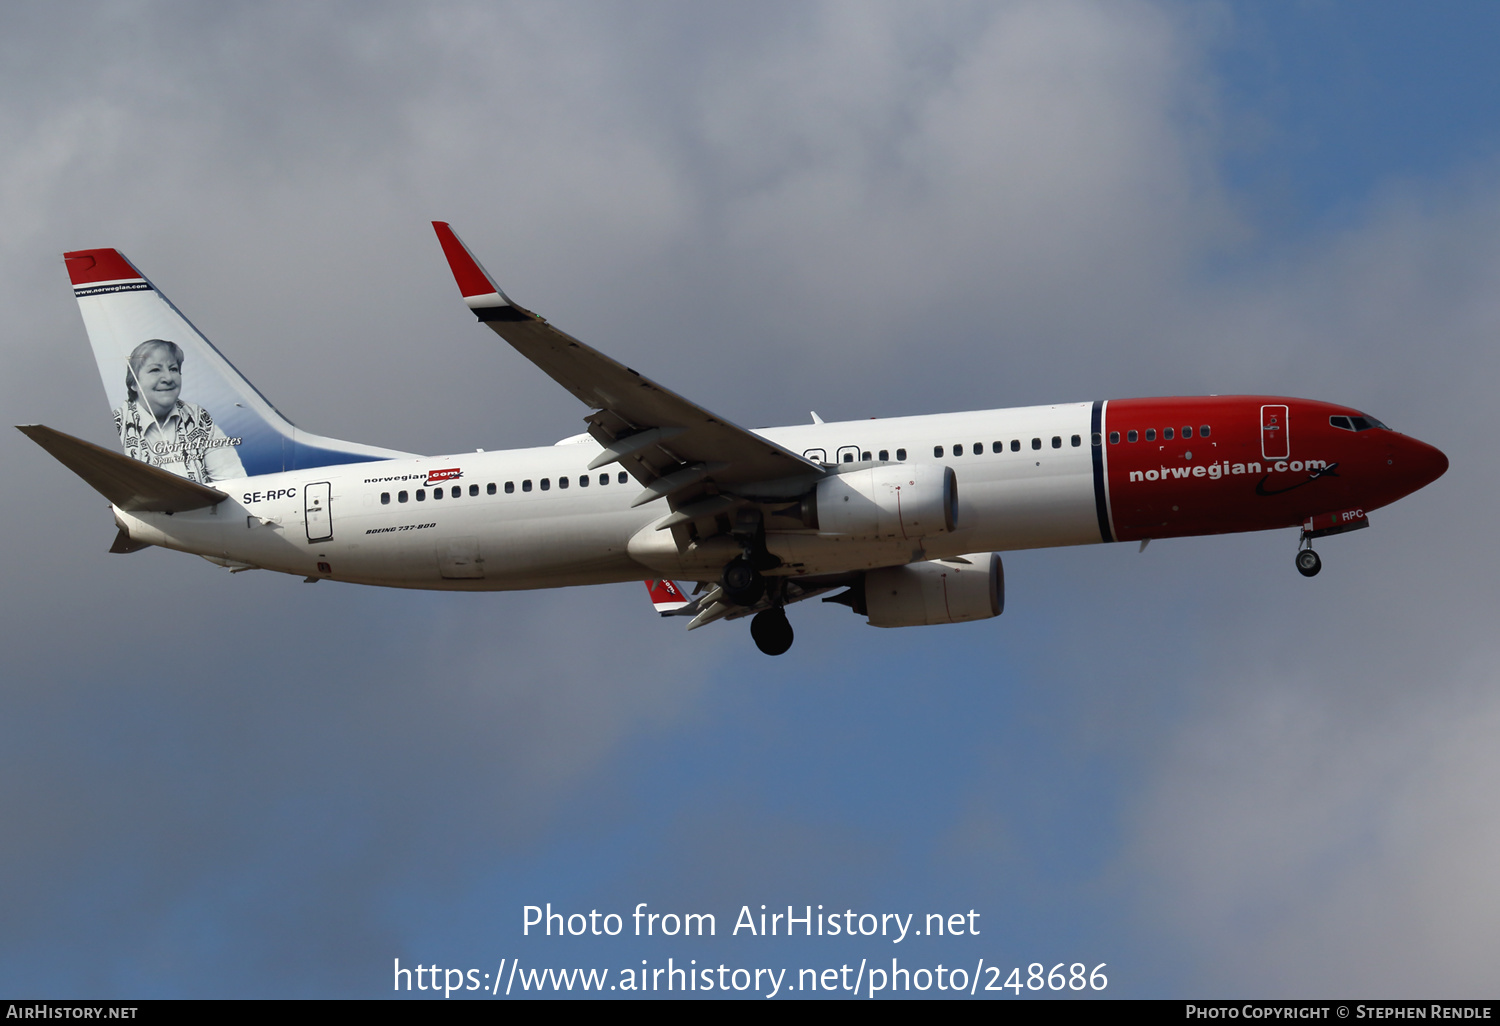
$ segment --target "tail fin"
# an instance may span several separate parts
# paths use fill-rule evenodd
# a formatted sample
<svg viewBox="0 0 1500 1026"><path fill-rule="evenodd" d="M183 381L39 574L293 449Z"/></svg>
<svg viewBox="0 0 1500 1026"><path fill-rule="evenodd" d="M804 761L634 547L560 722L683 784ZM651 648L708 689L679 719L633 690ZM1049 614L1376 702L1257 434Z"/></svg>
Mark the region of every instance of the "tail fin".
<svg viewBox="0 0 1500 1026"><path fill-rule="evenodd" d="M113 248L66 252L65 260L125 452L129 456L205 485L234 478L332 465L404 457L412 454L323 437L299 430L284 418L135 267Z"/></svg>

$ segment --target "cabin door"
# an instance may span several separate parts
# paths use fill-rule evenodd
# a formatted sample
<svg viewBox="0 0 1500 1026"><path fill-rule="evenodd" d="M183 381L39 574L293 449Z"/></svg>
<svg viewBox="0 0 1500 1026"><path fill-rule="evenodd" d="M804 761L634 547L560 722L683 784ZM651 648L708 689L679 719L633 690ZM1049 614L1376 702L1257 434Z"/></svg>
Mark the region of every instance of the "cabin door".
<svg viewBox="0 0 1500 1026"><path fill-rule="evenodd" d="M329 540L334 536L331 521L331 486L328 481L304 485L305 517L307 537L310 543Z"/></svg>
<svg viewBox="0 0 1500 1026"><path fill-rule="evenodd" d="M1261 433L1263 457L1268 460L1287 459L1289 455L1288 419L1290 413L1286 405L1266 405L1261 407Z"/></svg>

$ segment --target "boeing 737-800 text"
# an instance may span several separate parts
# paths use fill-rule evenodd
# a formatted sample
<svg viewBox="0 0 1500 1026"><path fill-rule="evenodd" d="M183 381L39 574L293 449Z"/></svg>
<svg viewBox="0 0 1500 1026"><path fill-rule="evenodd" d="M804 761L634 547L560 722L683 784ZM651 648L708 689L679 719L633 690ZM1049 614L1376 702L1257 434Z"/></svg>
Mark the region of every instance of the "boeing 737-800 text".
<svg viewBox="0 0 1500 1026"><path fill-rule="evenodd" d="M426 457L308 434L294 427L115 249L67 252L67 265L114 416L123 455L37 424L20 429L111 501L118 532L112 551L126 553L153 545L194 553L233 571L260 569L371 585L452 590L509 590L618 582L646 578L656 610L700 624L749 616L757 646L778 655L793 642L785 606L821 594L885 628L959 622L998 616L1005 601L1000 551L1300 526L1296 569L1310 577L1321 567L1313 539L1368 526L1368 513L1430 483L1448 468L1444 454L1356 410L1324 402L1264 395L1112 400L958 413L748 430L729 422L558 330L505 295L445 222L433 224L465 303L478 318L590 408L586 432L548 447ZM673 578L698 582L690 597Z"/></svg>

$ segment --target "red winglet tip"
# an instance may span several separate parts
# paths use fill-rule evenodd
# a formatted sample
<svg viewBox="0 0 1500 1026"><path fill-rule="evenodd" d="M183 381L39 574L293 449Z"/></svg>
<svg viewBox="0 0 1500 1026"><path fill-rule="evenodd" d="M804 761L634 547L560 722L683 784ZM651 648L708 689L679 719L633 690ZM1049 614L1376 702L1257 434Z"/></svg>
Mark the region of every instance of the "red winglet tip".
<svg viewBox="0 0 1500 1026"><path fill-rule="evenodd" d="M447 222L433 221L433 226L462 296L466 298L495 294L500 290L463 244Z"/></svg>
<svg viewBox="0 0 1500 1026"><path fill-rule="evenodd" d="M144 277L116 250L112 248L65 252L64 257L72 284L76 286L98 282L137 279Z"/></svg>

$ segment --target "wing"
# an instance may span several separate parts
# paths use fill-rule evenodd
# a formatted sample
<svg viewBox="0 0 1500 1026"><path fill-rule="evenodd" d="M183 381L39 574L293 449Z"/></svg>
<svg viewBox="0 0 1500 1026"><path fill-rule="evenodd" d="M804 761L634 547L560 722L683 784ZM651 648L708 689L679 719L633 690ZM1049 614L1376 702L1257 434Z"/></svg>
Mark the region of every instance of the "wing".
<svg viewBox="0 0 1500 1026"><path fill-rule="evenodd" d="M636 506L665 497L675 512L673 526L696 518L720 514L741 503L734 495L752 489L761 495L796 494L824 472L822 467L697 405L561 331L509 299L445 222L432 222L464 300L477 317L561 385L595 411L586 417L590 434L605 448L589 469L618 462L646 488L633 502Z"/></svg>

